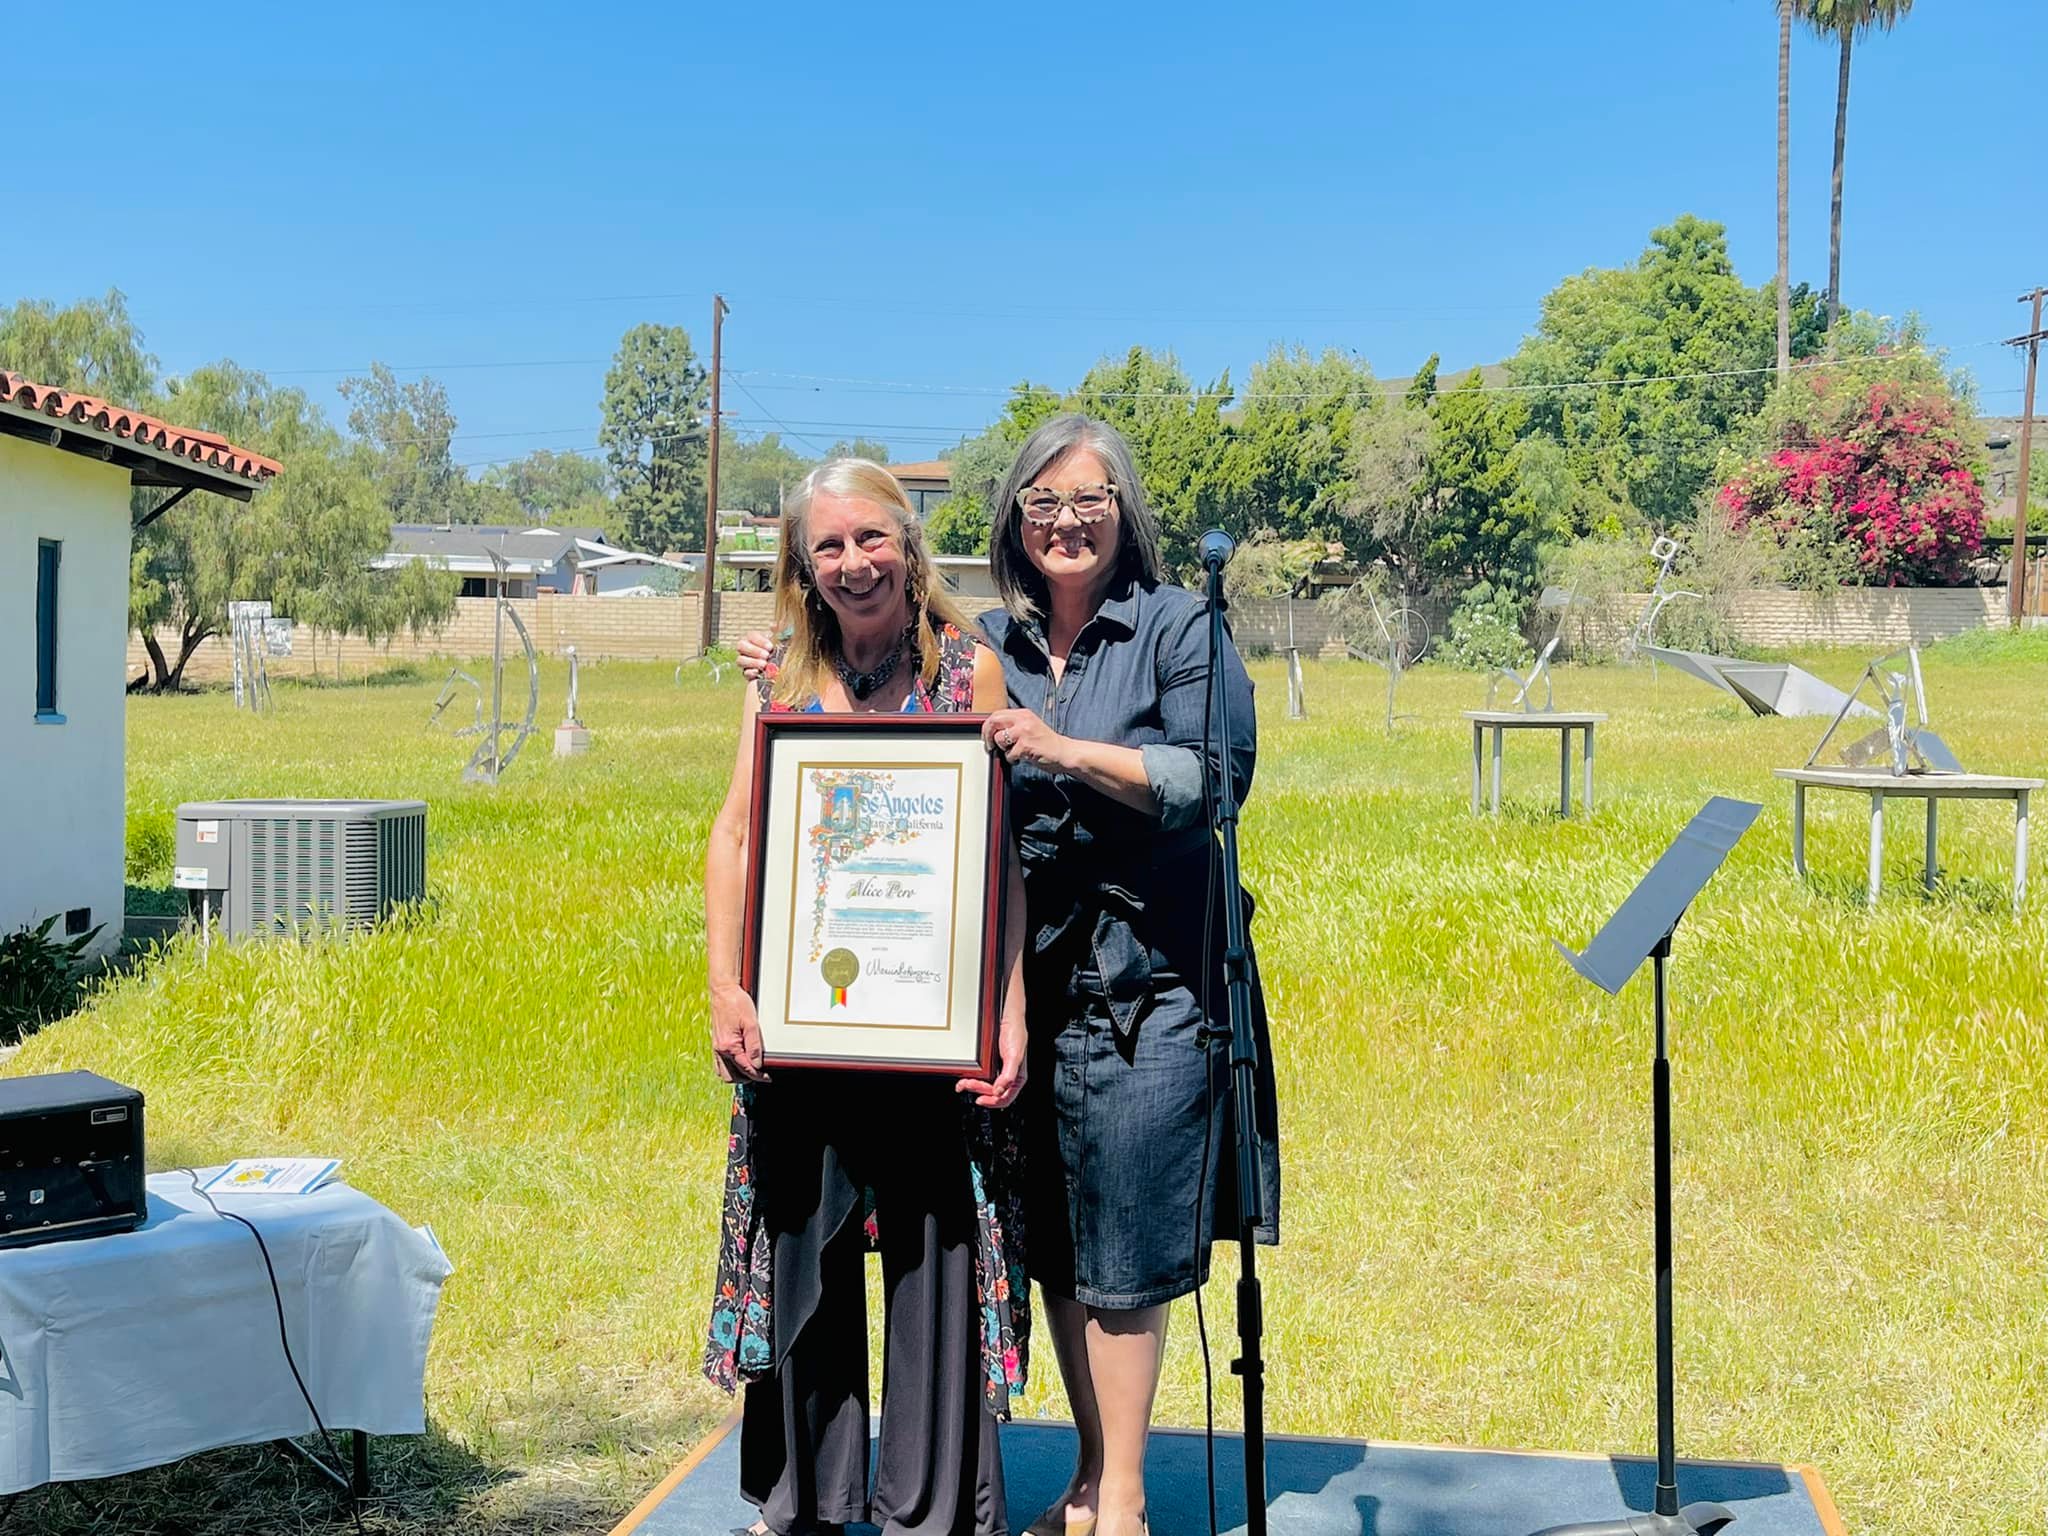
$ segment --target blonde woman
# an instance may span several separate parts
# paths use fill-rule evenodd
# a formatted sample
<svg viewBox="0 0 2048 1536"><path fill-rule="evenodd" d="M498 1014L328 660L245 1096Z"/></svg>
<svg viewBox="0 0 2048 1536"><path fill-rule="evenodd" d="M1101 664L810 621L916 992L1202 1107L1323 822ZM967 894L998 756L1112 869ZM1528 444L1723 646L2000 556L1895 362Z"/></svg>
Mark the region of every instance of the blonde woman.
<svg viewBox="0 0 2048 1536"><path fill-rule="evenodd" d="M763 709L864 713L994 710L1005 704L1003 669L938 583L907 495L885 468L862 459L840 459L814 469L787 505L775 574L778 628L789 637L744 699L734 773L706 850L706 938L714 1060L721 1079L737 1084L718 1277L705 1370L729 1391L744 1383L740 1492L761 1511L754 1536L804 1536L872 1518L888 1536L1007 1536L997 1422L1022 1384L1028 1340L1028 1291L1017 1250L1018 1137L1006 1111L1024 1084L1026 1051L1021 951L1024 900L1013 856L998 1071L994 1081L873 1078L853 1089L834 1073L779 1072L768 1082L754 1003L738 981L755 716ZM886 1338L879 1453L871 1498L868 1485L867 1329L862 1255L873 1246L882 1254Z"/></svg>

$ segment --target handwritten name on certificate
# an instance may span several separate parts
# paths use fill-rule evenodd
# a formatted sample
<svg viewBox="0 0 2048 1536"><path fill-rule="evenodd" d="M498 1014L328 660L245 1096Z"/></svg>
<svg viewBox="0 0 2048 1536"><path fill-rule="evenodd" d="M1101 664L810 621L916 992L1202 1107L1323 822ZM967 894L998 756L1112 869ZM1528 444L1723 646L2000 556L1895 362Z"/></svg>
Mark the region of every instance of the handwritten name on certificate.
<svg viewBox="0 0 2048 1536"><path fill-rule="evenodd" d="M792 923L787 990L789 1021L801 1024L944 1030L951 1025L956 918L959 895L962 776L959 766L907 767L806 762L801 766L797 855L810 900Z"/></svg>

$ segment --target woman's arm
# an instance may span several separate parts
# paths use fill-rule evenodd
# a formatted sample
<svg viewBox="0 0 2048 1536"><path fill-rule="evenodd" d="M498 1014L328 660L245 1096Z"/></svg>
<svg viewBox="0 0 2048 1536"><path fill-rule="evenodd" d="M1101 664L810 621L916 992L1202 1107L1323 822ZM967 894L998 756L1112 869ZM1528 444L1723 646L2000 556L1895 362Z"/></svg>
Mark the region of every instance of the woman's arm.
<svg viewBox="0 0 2048 1536"><path fill-rule="evenodd" d="M987 1108L1003 1108L1013 1102L1026 1080L1027 1035L1022 956L1026 929L1025 898L1020 864L1013 835L1005 841L1006 884L1002 970L1003 986L998 1044L1000 1065L994 1082L963 1078L957 1089L974 1094L976 1103ZM999 659L987 645L976 647L974 673L974 707L979 712L999 711L1006 703L1007 691Z"/></svg>
<svg viewBox="0 0 2048 1536"><path fill-rule="evenodd" d="M1051 772L1072 777L1114 800L1141 811L1157 813L1156 798L1142 749L1068 737L1055 732L1033 711L1022 709L1002 709L990 715L983 728L984 739L1012 763L1029 763Z"/></svg>
<svg viewBox="0 0 2048 1536"><path fill-rule="evenodd" d="M984 736L1013 762L1027 762L1074 778L1121 804L1157 816L1168 830L1196 825L1206 813L1204 762L1212 775L1221 770L1205 738L1213 723L1206 718L1209 674L1207 609L1192 608L1167 636L1161 650L1160 710L1167 741L1134 748L1061 736L1028 710L1003 710L984 725ZM1220 670L1228 694L1232 729L1229 756L1240 801L1249 788L1256 751L1256 729L1251 684L1233 644L1226 644Z"/></svg>
<svg viewBox="0 0 2048 1536"><path fill-rule="evenodd" d="M750 685L744 691L741 725L734 769L726 797L713 822L705 857L706 958L711 1010L712 1042L717 1070L722 1080L767 1080L762 1070L763 1049L754 1003L741 985L740 947L751 795L755 722L760 706L758 690Z"/></svg>
<svg viewBox="0 0 2048 1536"><path fill-rule="evenodd" d="M1168 829L1195 825L1206 819L1208 790L1219 782L1222 764L1209 739L1220 724L1211 713L1208 609L1205 605L1191 610L1166 638L1162 647L1160 710L1166 741L1143 748L1155 798L1155 811ZM1249 793L1256 761L1256 715L1252 685L1232 639L1227 634L1216 669L1227 698L1230 728L1227 752L1236 799L1240 805Z"/></svg>

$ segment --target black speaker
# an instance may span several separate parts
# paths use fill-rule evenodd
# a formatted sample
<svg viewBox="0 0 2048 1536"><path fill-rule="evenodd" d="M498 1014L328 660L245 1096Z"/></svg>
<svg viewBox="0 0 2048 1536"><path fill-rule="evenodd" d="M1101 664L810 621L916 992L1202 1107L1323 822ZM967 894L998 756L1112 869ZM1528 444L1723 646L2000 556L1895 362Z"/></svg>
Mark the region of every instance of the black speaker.
<svg viewBox="0 0 2048 1536"><path fill-rule="evenodd" d="M144 1223L147 1215L142 1094L92 1073L76 1071L0 1079L0 1248L130 1230Z"/></svg>

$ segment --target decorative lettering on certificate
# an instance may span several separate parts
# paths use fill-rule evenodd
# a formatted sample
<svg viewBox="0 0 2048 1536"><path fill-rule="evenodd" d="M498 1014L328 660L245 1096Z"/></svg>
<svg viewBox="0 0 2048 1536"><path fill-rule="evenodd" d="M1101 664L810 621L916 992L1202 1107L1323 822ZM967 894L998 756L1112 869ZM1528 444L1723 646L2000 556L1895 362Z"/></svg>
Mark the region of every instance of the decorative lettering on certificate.
<svg viewBox="0 0 2048 1536"><path fill-rule="evenodd" d="M796 872L809 878L809 911L793 915L787 980L788 1020L791 1025L942 1030L950 1028L961 842L962 770L957 764L799 762L798 766Z"/></svg>

